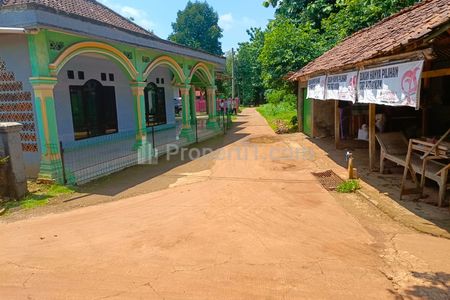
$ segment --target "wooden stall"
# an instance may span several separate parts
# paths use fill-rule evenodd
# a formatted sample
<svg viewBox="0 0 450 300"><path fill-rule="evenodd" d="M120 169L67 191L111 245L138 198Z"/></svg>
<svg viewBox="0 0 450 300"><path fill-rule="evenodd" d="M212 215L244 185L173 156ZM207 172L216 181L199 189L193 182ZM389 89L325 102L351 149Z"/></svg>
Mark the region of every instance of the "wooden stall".
<svg viewBox="0 0 450 300"><path fill-rule="evenodd" d="M400 132L407 140L414 138L436 142L450 127L450 17L450 3L446 0L428 0L417 4L381 21L372 27L357 32L291 76L291 80L299 81L299 87L307 90L307 96L315 102L326 101L334 101L334 111L329 117L334 119L334 132L336 148L341 145L344 131L348 131L348 136L355 139L355 128L367 122L367 140L370 170L378 170L378 150L377 135L389 132ZM344 110L357 105L363 105L365 110L357 121L353 119L343 122L342 114ZM299 92L298 120L303 120L305 116L302 103L306 101L304 93ZM312 119L321 112L315 109Z"/></svg>

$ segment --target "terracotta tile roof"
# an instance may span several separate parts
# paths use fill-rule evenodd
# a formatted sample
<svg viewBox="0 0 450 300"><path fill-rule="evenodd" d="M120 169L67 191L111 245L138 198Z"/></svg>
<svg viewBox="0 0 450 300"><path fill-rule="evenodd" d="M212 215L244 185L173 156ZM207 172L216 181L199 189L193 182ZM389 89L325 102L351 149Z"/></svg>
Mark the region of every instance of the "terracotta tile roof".
<svg viewBox="0 0 450 300"><path fill-rule="evenodd" d="M350 67L366 60L379 57L393 53L401 47L418 40L431 33L438 27L450 21L450 0L425 0L385 19L372 26L355 33L321 56L314 60L290 77L291 80L295 80L302 76L307 76L320 73L324 73L329 70Z"/></svg>
<svg viewBox="0 0 450 300"><path fill-rule="evenodd" d="M33 7L37 7L45 9L49 9L56 12L72 15L79 17L88 19L118 28L137 33L153 36L151 33L116 13L112 10L98 2L94 0L0 0L0 9L8 8Z"/></svg>

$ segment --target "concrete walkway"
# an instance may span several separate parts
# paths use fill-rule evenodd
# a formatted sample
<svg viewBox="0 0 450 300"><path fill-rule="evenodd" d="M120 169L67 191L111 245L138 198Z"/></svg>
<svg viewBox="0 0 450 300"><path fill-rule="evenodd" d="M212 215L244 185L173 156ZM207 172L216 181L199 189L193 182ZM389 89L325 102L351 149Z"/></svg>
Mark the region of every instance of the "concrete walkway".
<svg viewBox="0 0 450 300"><path fill-rule="evenodd" d="M410 299L430 298L448 299L450 282L450 241L413 232L395 223L357 199L336 197L324 190L310 173L322 168L311 144L276 136L254 109L248 109L238 118L239 128L230 136L228 145L199 159L176 166L152 181L169 182L168 187L154 192L122 200L0 225L0 299L125 299L398 299L402 297Z"/></svg>

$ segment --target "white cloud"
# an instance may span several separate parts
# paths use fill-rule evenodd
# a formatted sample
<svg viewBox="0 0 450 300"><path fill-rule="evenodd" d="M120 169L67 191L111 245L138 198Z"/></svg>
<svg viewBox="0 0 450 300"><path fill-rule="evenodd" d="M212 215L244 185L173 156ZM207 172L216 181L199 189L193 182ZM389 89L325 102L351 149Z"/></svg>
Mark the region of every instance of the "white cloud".
<svg viewBox="0 0 450 300"><path fill-rule="evenodd" d="M219 17L219 26L225 31L229 31L234 28L248 28L257 26L257 22L254 20L250 18L245 16L241 18L237 19L235 19L231 13L227 13L222 15Z"/></svg>
<svg viewBox="0 0 450 300"><path fill-rule="evenodd" d="M127 18L132 18L133 22L148 30L155 30L156 24L150 20L148 15L146 12L130 6L117 4L112 2L111 0L100 0L101 3L108 7L112 9L121 15Z"/></svg>
<svg viewBox="0 0 450 300"><path fill-rule="evenodd" d="M229 30L233 27L234 21L234 19L231 13L226 13L228 14L224 14L219 17L219 26L225 30L223 31L227 31Z"/></svg>

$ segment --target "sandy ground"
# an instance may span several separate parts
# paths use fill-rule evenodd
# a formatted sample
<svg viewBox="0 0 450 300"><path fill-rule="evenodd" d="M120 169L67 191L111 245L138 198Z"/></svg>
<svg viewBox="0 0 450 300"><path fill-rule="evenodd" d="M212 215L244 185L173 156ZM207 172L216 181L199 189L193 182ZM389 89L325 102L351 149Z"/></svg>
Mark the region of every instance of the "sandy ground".
<svg viewBox="0 0 450 300"><path fill-rule="evenodd" d="M312 144L299 136L286 139L275 135L254 109L247 109L238 120L239 126L216 151L193 161L163 164L159 176L137 184L125 175L129 170L97 187L98 194L84 196L87 203L94 204L100 198L113 200L126 199L70 210L65 205L61 212L19 220L7 219L8 223L0 223L0 299L403 299L450 299L450 240L417 233L393 221L368 202L355 195L329 194L310 173L324 168L326 157L320 156Z"/></svg>

